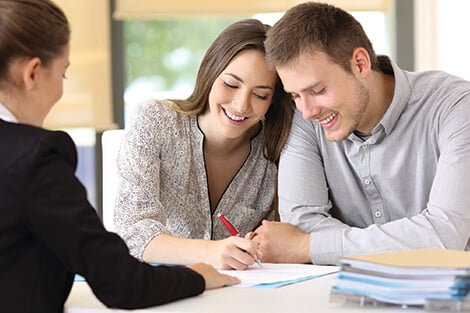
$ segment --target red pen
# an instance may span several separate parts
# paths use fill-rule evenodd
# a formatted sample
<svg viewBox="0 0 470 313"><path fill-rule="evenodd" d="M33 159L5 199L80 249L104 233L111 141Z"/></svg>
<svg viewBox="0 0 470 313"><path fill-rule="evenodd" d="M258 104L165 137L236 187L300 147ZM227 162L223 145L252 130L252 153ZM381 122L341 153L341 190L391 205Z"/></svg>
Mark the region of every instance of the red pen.
<svg viewBox="0 0 470 313"><path fill-rule="evenodd" d="M218 216L221 221L228 231L229 231L232 236L240 236L239 232L238 231L228 220L225 216L220 213L218 213Z"/></svg>
<svg viewBox="0 0 470 313"><path fill-rule="evenodd" d="M231 234L233 236L241 236L237 229L231 223L225 216L220 213L218 213L218 216L221 221L226 228ZM261 261L258 259L256 259L255 261L259 266L263 266L261 264Z"/></svg>

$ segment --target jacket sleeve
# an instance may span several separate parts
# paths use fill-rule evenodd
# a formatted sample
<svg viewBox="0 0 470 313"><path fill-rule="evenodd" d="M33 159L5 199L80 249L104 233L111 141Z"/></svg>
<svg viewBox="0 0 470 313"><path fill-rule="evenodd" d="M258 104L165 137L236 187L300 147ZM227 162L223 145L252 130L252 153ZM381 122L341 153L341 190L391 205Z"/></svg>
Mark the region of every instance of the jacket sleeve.
<svg viewBox="0 0 470 313"><path fill-rule="evenodd" d="M93 208L87 200L85 189L75 176L76 160L75 146L69 136L62 132L48 132L38 143L31 156L31 171L27 192L30 200L28 214L32 232L54 252L70 271L84 276L97 297L107 306L131 309L152 306L199 294L204 290L204 280L202 276L188 268L179 266L169 267L164 266L154 267L139 261L129 254L127 246L118 235L106 231Z"/></svg>

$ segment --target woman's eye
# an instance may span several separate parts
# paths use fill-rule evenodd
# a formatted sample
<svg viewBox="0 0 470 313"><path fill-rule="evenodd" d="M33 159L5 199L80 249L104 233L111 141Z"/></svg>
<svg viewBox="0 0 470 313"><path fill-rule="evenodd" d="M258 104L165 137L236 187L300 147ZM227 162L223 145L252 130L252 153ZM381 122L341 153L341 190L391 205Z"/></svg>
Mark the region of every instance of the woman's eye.
<svg viewBox="0 0 470 313"><path fill-rule="evenodd" d="M256 97L262 100L265 100L269 97L262 95L261 95L254 93L255 97Z"/></svg>
<svg viewBox="0 0 470 313"><path fill-rule="evenodd" d="M229 88L235 89L238 88L236 85L229 84L229 83L224 81L224 85L228 87Z"/></svg>

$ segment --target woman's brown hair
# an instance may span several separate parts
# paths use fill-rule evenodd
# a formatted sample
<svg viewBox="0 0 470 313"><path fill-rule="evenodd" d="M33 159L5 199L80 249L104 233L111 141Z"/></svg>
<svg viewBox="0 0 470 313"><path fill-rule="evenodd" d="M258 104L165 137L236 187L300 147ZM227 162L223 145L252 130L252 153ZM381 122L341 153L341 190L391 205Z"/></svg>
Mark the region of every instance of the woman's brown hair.
<svg viewBox="0 0 470 313"><path fill-rule="evenodd" d="M266 25L255 19L245 19L240 21L233 23L220 33L206 52L200 65L195 84L195 87L191 95L186 100L171 100L175 105L171 106L175 110L187 114L198 114L203 112L207 109L208 105L209 94L213 84L217 78L229 64L237 54L244 50L253 49L261 52L265 54L264 40L266 39L266 34L270 26ZM265 135L264 139L265 153L266 158L271 161L277 163L284 144L287 139L291 124L294 107L290 97L283 91L283 87L279 78L277 78L273 101L265 116Z"/></svg>
<svg viewBox="0 0 470 313"><path fill-rule="evenodd" d="M8 73L6 72L11 61L17 58L24 57L39 57L46 67L54 58L62 53L64 48L70 39L70 28L69 23L65 15L61 9L51 1L47 0L0 0L0 84L8 81Z"/></svg>

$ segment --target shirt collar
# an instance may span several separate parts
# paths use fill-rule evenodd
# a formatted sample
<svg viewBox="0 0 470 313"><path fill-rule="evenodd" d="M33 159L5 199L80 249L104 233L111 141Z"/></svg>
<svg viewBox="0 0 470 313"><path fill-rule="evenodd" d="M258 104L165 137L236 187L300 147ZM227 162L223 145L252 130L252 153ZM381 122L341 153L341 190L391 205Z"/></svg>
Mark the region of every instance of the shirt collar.
<svg viewBox="0 0 470 313"><path fill-rule="evenodd" d="M18 121L14 115L1 103L0 104L0 119L1 119L8 122L18 123Z"/></svg>
<svg viewBox="0 0 470 313"><path fill-rule="evenodd" d="M409 101L409 99L411 96L411 87L404 71L398 67L399 66L387 57L381 57L381 68L391 67L395 78L395 85L393 98L391 103L389 107L385 113L379 124L383 127L388 136L398 121L401 115Z"/></svg>
<svg viewBox="0 0 470 313"><path fill-rule="evenodd" d="M373 144L379 142L387 135L389 135L398 121L408 102L411 95L411 87L404 71L398 67L399 66L386 56L379 56L380 69L385 73L393 74L395 79L394 93L392 101L384 115L380 121L371 132L372 136L367 140L368 144ZM363 142L356 134L353 133L349 135L348 140Z"/></svg>

